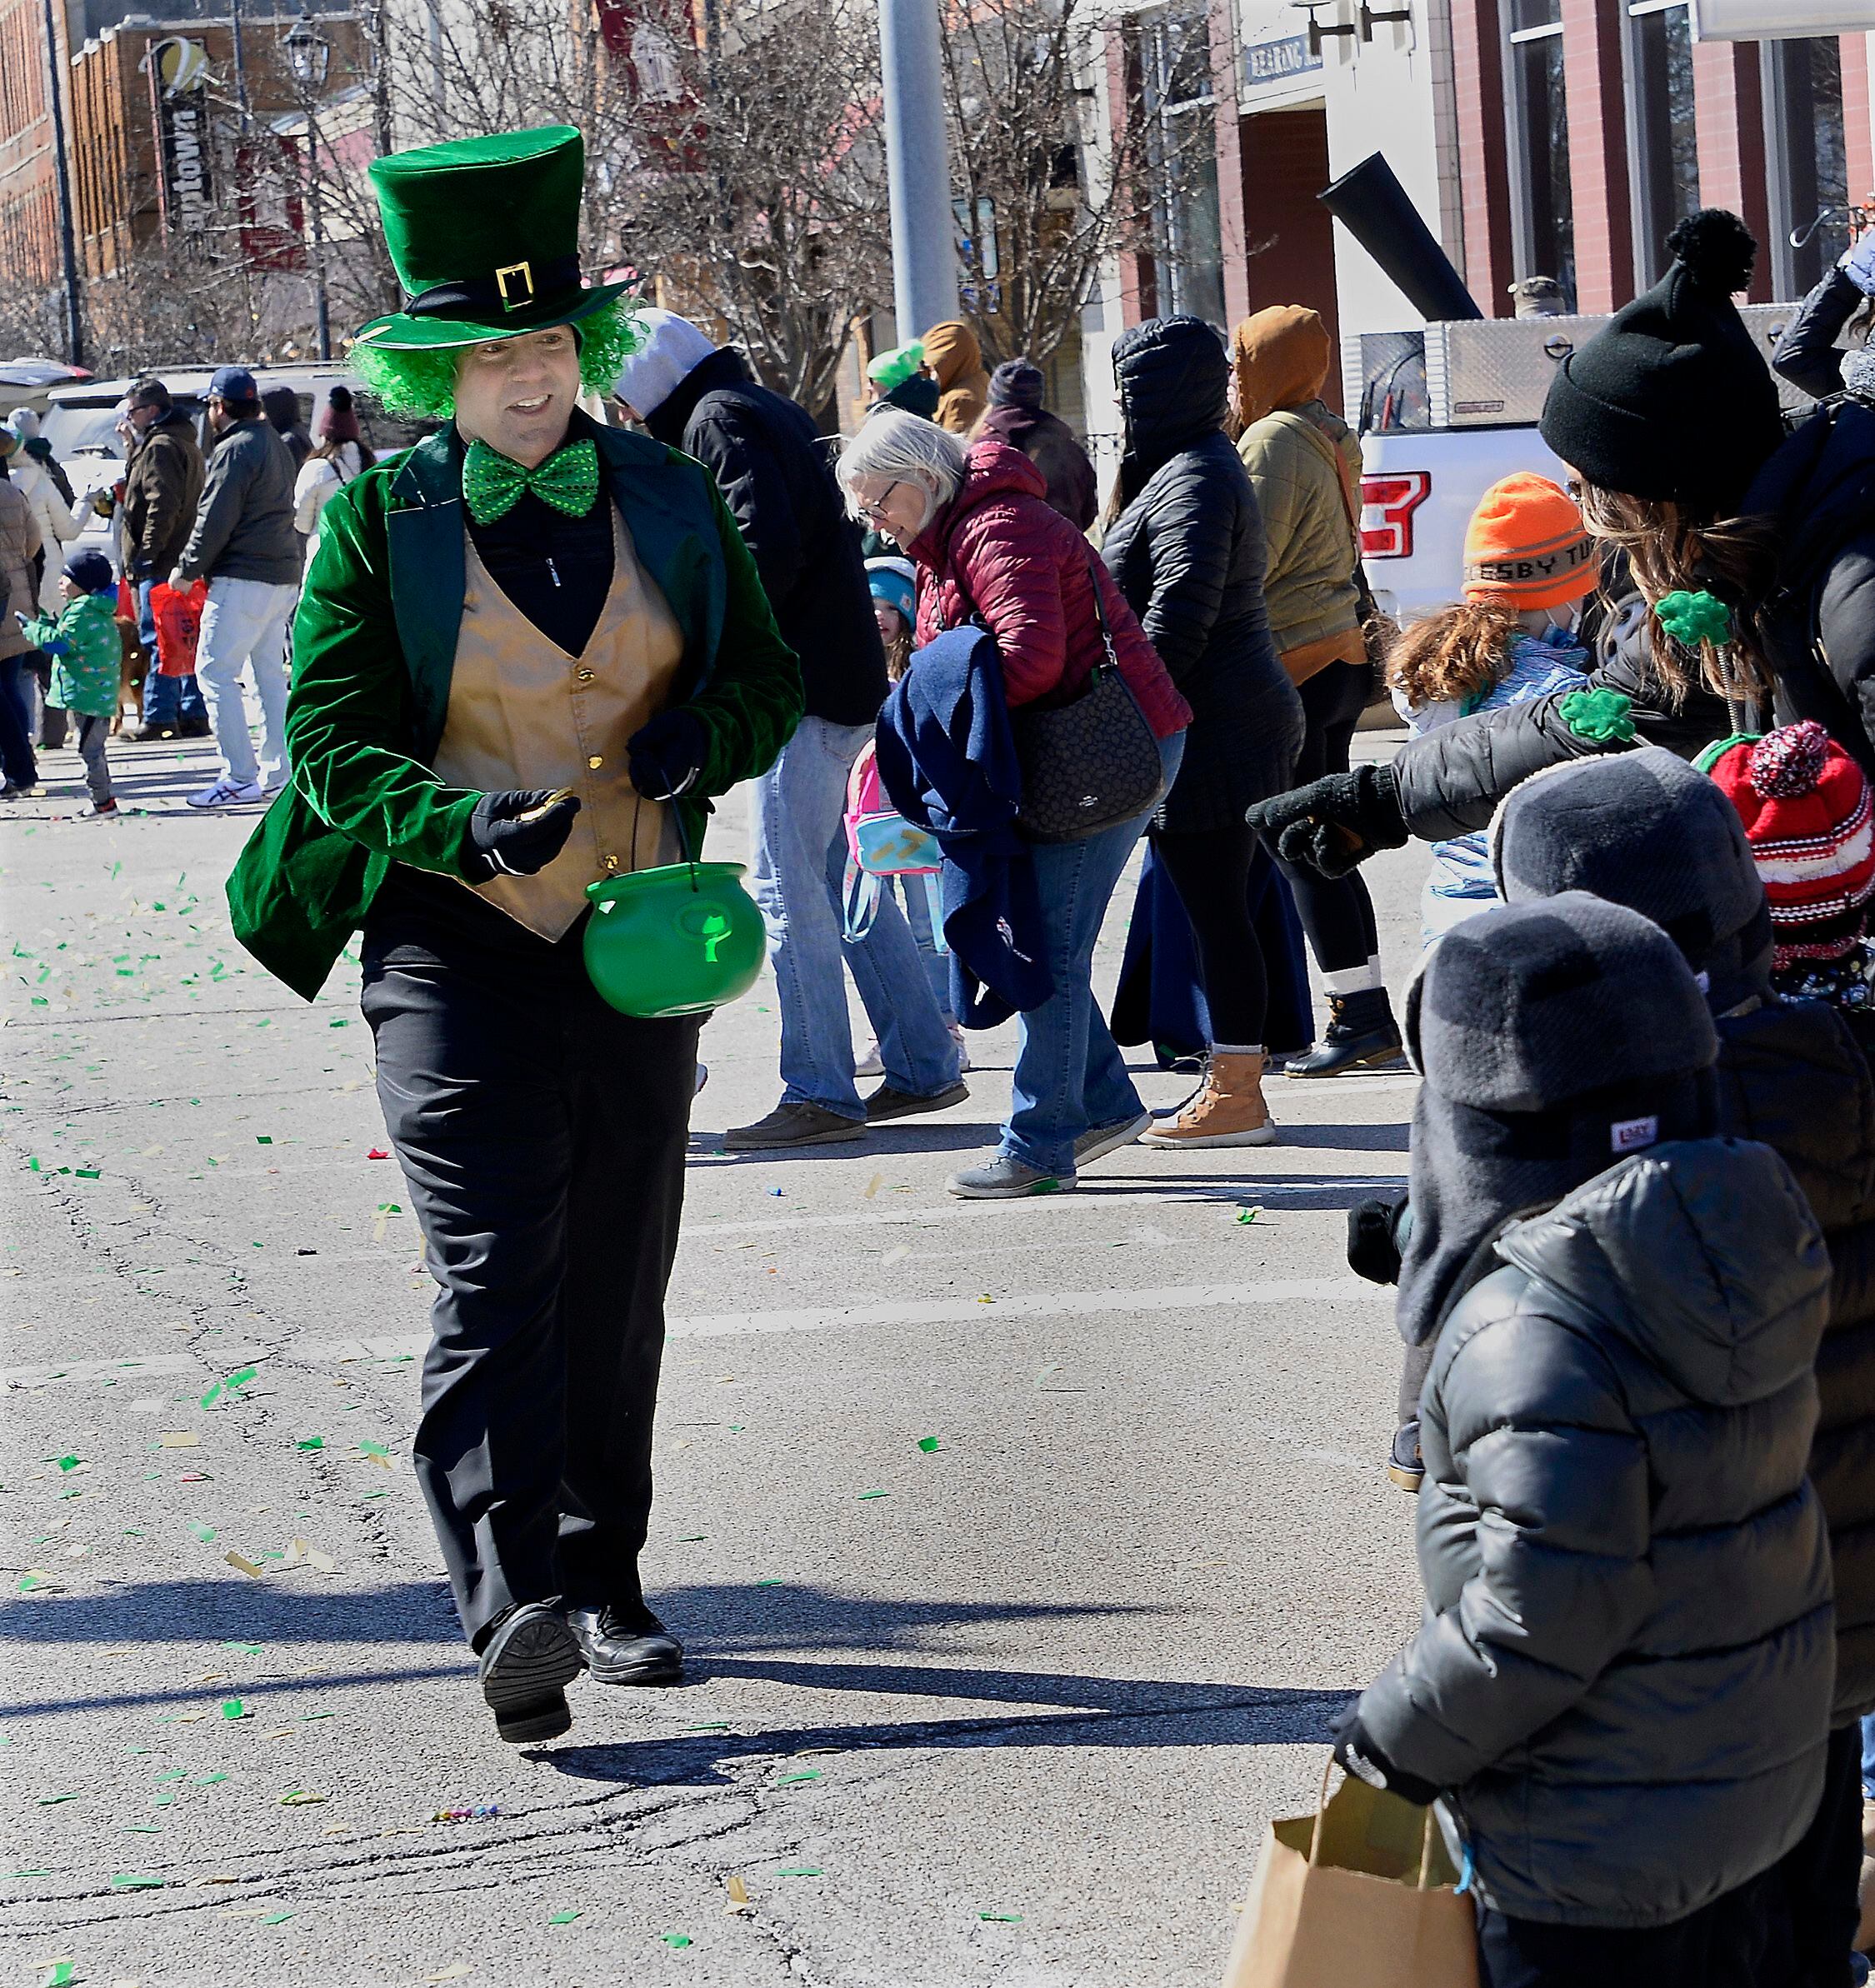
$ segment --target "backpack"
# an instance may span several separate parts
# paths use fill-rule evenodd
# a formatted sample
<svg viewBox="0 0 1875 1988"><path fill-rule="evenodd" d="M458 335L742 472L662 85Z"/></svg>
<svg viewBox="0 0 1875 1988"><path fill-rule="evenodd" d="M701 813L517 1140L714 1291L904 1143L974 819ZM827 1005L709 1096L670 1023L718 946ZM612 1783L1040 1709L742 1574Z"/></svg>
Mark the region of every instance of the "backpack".
<svg viewBox="0 0 1875 1988"><path fill-rule="evenodd" d="M917 876L922 880L935 948L940 954L949 952L942 935L942 914L939 883L942 858L933 834L916 826L891 807L878 771L875 747L868 742L856 759L849 774L844 822L848 850L843 887L843 937L849 943L864 940L872 927L885 889L882 879L896 876Z"/></svg>

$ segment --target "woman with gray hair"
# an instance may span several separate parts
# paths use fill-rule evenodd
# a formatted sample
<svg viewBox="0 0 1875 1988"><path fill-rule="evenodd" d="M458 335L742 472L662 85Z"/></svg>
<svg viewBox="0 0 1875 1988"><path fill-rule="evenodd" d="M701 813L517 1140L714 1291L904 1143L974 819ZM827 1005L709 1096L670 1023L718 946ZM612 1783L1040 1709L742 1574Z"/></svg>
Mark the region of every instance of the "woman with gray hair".
<svg viewBox="0 0 1875 1988"><path fill-rule="evenodd" d="M1042 475L1022 452L992 437L970 444L913 416L877 412L843 449L837 471L850 512L906 551L920 568L917 644L974 619L994 638L1008 708L1071 703L1105 655L1103 617L1120 671L1158 740L1166 785L1176 776L1190 712L1113 580L1072 524L1047 504ZM1091 991L1091 959L1108 903L1151 811L1079 841L1031 845L1055 992L1042 1006L1022 1014L1011 1111L995 1156L951 1178L950 1191L969 1198L1008 1198L1073 1187L1079 1166L1135 1139L1152 1125Z"/></svg>

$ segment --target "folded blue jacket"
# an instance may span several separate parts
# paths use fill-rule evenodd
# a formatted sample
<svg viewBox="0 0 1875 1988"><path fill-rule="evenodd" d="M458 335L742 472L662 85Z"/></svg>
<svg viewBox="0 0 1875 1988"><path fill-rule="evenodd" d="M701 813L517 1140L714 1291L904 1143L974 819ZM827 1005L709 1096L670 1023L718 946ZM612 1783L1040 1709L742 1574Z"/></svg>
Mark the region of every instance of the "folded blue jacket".
<svg viewBox="0 0 1875 1988"><path fill-rule="evenodd" d="M1033 857L1014 824L1022 795L1022 779L993 639L978 627L966 626L942 634L918 652L886 701L877 727L878 767L884 789L899 813L934 834L944 858L942 891L943 933L952 952L952 1010L967 1027L985 1028L1044 1003L1053 992Z"/></svg>

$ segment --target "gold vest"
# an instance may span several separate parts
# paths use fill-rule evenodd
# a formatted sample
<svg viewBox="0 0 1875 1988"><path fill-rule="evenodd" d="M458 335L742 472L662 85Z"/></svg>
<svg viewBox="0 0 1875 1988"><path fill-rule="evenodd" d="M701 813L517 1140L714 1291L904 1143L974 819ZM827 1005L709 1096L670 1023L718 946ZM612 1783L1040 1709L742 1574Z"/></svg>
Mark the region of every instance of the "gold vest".
<svg viewBox="0 0 1875 1988"><path fill-rule="evenodd" d="M625 747L629 736L666 707L683 649L681 627L660 590L641 568L626 524L613 506L614 549L612 582L595 629L577 658L552 643L516 607L488 572L465 528L467 583L445 724L433 769L448 785L481 791L571 787L582 801L567 845L554 861L533 877L499 876L472 888L532 931L551 941L563 937L586 907L585 886L607 874L676 861L679 854L664 807L638 797L628 777Z"/></svg>

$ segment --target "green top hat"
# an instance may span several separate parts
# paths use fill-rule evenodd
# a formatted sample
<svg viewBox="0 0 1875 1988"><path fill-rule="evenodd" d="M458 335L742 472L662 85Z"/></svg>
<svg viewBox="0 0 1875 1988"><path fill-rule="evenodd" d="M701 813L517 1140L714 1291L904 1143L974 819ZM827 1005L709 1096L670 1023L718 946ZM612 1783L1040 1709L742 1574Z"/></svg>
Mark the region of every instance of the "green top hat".
<svg viewBox="0 0 1875 1988"><path fill-rule="evenodd" d="M584 168L583 137L570 126L552 126L433 145L380 157L369 166L392 262L407 296L404 309L363 326L357 339L380 349L408 351L459 347L577 322L606 307L628 287L624 283L582 287L578 257L578 234Z"/></svg>

